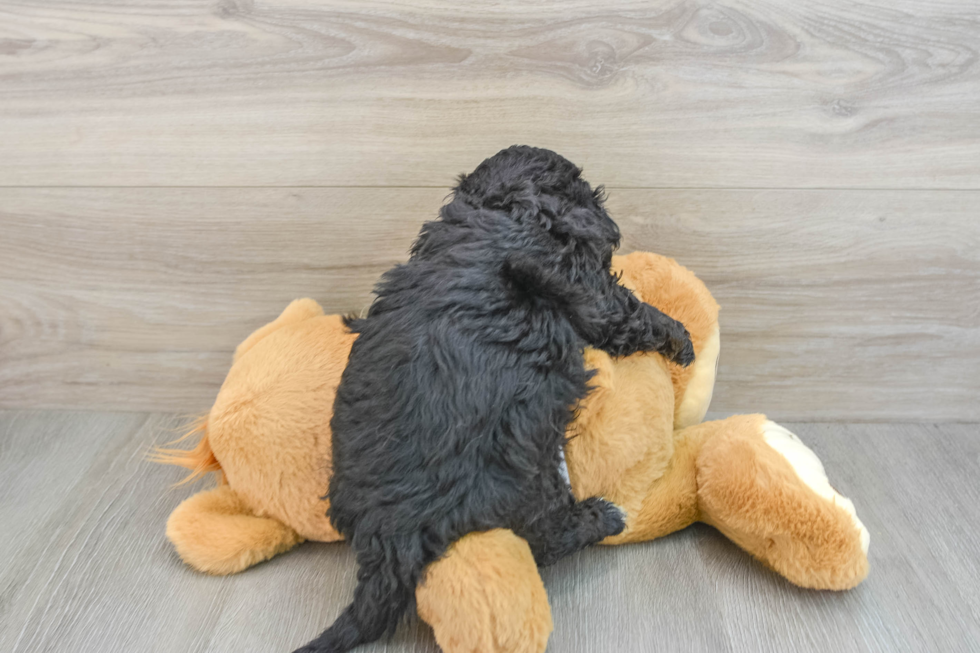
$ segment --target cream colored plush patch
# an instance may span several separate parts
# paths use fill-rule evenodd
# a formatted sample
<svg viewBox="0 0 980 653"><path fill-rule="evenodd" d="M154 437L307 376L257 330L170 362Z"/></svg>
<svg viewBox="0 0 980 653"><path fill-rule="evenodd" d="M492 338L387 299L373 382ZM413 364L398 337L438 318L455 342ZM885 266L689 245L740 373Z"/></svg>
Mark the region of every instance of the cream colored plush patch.
<svg viewBox="0 0 980 653"><path fill-rule="evenodd" d="M713 395L720 352L720 331L717 325L704 344L693 365L693 373L685 390L683 398L674 419L675 429L682 429L700 423L705 417Z"/></svg>
<svg viewBox="0 0 980 653"><path fill-rule="evenodd" d="M566 484L570 486L571 485L566 458L565 456L564 447L560 451L560 460L559 471Z"/></svg>
<svg viewBox="0 0 980 653"><path fill-rule="evenodd" d="M860 532L862 551L867 554L870 541L870 534L857 516L852 501L838 493L830 484L822 463L813 451L806 446L797 436L779 424L766 420L763 429L763 433L766 443L786 459L802 482L821 497L846 511Z"/></svg>

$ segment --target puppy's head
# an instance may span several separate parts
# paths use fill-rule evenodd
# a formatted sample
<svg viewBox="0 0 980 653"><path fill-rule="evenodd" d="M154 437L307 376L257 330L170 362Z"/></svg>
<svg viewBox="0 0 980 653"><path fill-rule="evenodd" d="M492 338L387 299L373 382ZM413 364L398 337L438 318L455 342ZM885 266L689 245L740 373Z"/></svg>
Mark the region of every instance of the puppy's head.
<svg viewBox="0 0 980 653"><path fill-rule="evenodd" d="M553 151L527 146L512 146L485 160L471 174L461 176L451 203L443 213L443 219L482 219L492 223L494 218L506 218L511 228L509 243L515 251L538 257L542 263L571 272L571 280L609 270L612 254L620 239L619 229L603 207L604 195L601 187L594 189L581 177L581 169Z"/></svg>

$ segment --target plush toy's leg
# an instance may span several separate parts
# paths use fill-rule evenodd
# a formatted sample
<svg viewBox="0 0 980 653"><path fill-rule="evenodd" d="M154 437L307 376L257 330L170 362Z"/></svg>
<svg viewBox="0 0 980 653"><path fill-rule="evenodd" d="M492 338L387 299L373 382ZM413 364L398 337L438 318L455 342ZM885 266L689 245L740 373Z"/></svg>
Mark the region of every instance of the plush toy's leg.
<svg viewBox="0 0 980 653"><path fill-rule="evenodd" d="M609 495L611 500L626 506L627 514L627 528L622 534L605 539L601 544L617 544L650 540L683 529L699 519L696 473L697 458L704 442L715 434L715 430L704 424L673 432L673 455L662 475L649 482L638 492L629 486ZM629 497L640 495L639 505Z"/></svg>
<svg viewBox="0 0 980 653"><path fill-rule="evenodd" d="M795 584L808 588L841 590L856 586L868 573L868 532L855 514L853 504L831 487L820 461L795 435L761 415L739 416L701 426L716 429L716 435L705 442L697 461L697 487L703 521L712 524L741 547Z"/></svg>
<svg viewBox="0 0 980 653"><path fill-rule="evenodd" d="M197 493L179 504L168 519L166 533L184 562L199 571L219 575L236 573L292 548L304 540L293 530L275 519L254 516L229 486L223 485L211 490Z"/></svg>
<svg viewBox="0 0 980 653"><path fill-rule="evenodd" d="M437 642L444 653L542 653L545 649L553 626L546 592L527 543L508 530L497 529L465 536L452 546L446 556L429 566L416 594L418 614L433 627Z"/></svg>

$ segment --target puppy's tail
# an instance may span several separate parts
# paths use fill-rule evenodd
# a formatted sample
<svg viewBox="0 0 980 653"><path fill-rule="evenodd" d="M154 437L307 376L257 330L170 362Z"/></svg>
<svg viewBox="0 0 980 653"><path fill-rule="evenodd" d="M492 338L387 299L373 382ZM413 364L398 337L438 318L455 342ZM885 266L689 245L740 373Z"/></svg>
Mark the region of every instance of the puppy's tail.
<svg viewBox="0 0 980 653"><path fill-rule="evenodd" d="M328 629L304 647L294 653L343 653L357 646L394 633L400 619L412 604L416 586L426 566L441 555L446 547L426 553L420 534L382 538L371 534L366 548L358 547L357 535L352 543L358 552L357 558L360 566L354 600Z"/></svg>

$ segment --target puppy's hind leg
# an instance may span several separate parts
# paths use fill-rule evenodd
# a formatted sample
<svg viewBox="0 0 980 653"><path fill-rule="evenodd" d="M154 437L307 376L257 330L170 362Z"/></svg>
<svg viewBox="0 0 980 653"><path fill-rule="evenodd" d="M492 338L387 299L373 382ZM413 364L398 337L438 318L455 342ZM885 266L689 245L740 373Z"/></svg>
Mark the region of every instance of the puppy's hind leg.
<svg viewBox="0 0 980 653"><path fill-rule="evenodd" d="M519 534L528 541L533 555L538 566L547 566L581 549L599 542L607 537L621 533L625 527L625 514L621 509L606 500L595 497L576 502L570 497L537 519L525 525Z"/></svg>

